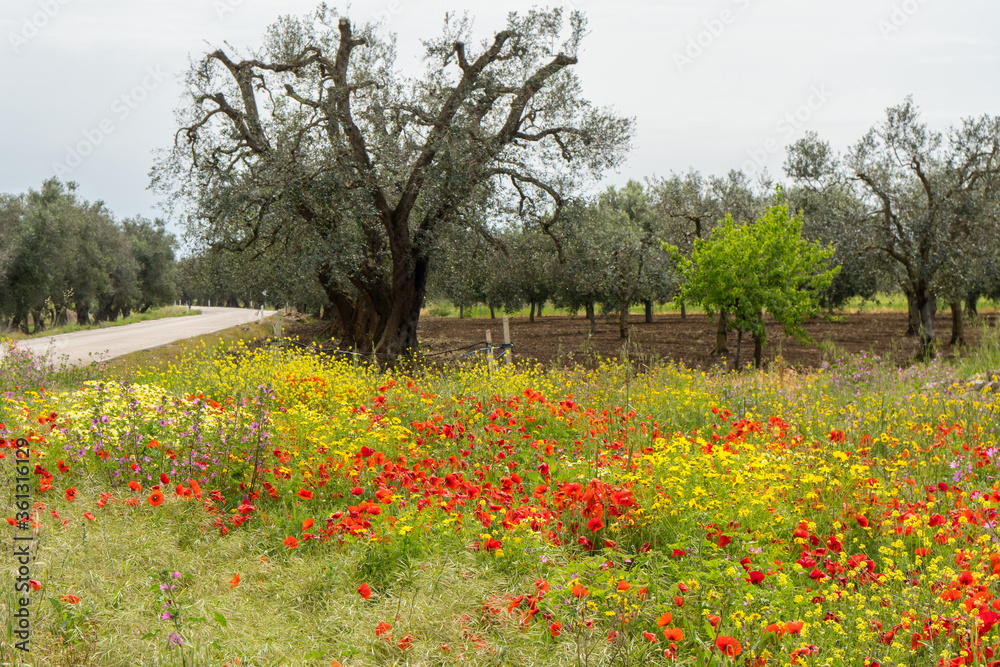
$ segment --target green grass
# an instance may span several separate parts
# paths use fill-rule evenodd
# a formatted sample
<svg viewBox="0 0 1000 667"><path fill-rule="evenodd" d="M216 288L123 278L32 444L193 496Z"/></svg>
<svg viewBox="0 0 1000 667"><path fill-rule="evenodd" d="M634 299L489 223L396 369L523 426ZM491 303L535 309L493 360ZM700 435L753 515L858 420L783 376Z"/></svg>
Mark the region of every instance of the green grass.
<svg viewBox="0 0 1000 667"><path fill-rule="evenodd" d="M864 313L907 312L907 298L901 293L878 293L872 299L851 298L836 313L840 314L849 313L859 314ZM428 315L440 317L458 317L459 309L447 301L439 300L430 303L425 311ZM488 307L481 304L464 309L465 318L490 318L490 311ZM547 303L543 311L543 315L568 315L583 316L583 310L574 311L567 308L557 308ZM680 313L681 308L673 302L654 304L654 314ZM981 314L997 312L1000 302L981 298L977 308ZM518 310L508 312L496 308L496 316L507 315L513 317L528 317L531 307L524 307ZM643 315L646 311L641 304L632 306L629 311L630 315ZM686 313L703 314L705 309L695 305L690 305L686 307ZM617 312L599 313L599 317L617 317ZM948 304L940 303L938 312L947 312Z"/></svg>
<svg viewBox="0 0 1000 667"><path fill-rule="evenodd" d="M124 318L120 318L115 321L89 325L70 324L60 327L50 328L26 334L16 330L3 333L4 337L16 340L22 340L41 337L45 337L80 331L120 326L159 319L201 314L201 310L187 308L182 306L167 306L163 307L152 308L144 313L134 313Z"/></svg>

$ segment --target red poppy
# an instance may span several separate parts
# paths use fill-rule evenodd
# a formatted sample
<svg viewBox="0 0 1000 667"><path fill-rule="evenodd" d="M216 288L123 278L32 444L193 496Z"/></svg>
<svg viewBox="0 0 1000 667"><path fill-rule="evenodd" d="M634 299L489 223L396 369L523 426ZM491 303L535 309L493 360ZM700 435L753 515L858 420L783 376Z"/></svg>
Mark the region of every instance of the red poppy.
<svg viewBox="0 0 1000 667"><path fill-rule="evenodd" d="M163 503L164 499L164 494L159 489L155 489L146 500L151 505L155 507L159 506Z"/></svg>
<svg viewBox="0 0 1000 667"><path fill-rule="evenodd" d="M307 530L311 528L314 524L314 519L312 518L308 518L302 522L302 528L303 530Z"/></svg>
<svg viewBox="0 0 1000 667"><path fill-rule="evenodd" d="M229 581L230 587L231 589L237 587L240 583L240 574L236 573L233 578Z"/></svg>
<svg viewBox="0 0 1000 667"><path fill-rule="evenodd" d="M742 648L738 640L728 635L721 635L716 640L716 647L728 657L734 659L741 654Z"/></svg>
<svg viewBox="0 0 1000 667"><path fill-rule="evenodd" d="M617 591L623 592L631 589L631 585L627 582L623 580L617 586Z"/></svg>
<svg viewBox="0 0 1000 667"><path fill-rule="evenodd" d="M89 521L95 521L96 517L90 512L85 512L83 515L84 518Z"/></svg>
<svg viewBox="0 0 1000 667"><path fill-rule="evenodd" d="M386 622L382 621L376 626L375 633L376 637L381 637L387 634L391 630L391 625Z"/></svg>
<svg viewBox="0 0 1000 667"><path fill-rule="evenodd" d="M799 634L803 628L805 622L801 621L793 621L785 623L784 628L788 633L793 634Z"/></svg>
<svg viewBox="0 0 1000 667"><path fill-rule="evenodd" d="M351 495L359 496L364 494L364 489L361 487L354 487L351 491Z"/></svg>
<svg viewBox="0 0 1000 667"><path fill-rule="evenodd" d="M648 597L648 590L645 586L637 589L637 596L639 600L645 601Z"/></svg>
<svg viewBox="0 0 1000 667"><path fill-rule="evenodd" d="M304 500L311 500L313 497L313 492L307 489L300 489L296 495Z"/></svg>
<svg viewBox="0 0 1000 667"><path fill-rule="evenodd" d="M161 473L159 477L160 480L163 485L168 485L170 484L170 480L166 473L162 472Z"/></svg>
<svg viewBox="0 0 1000 667"><path fill-rule="evenodd" d="M603 521L599 518L596 517L589 520L587 525L588 529L592 532L596 532L602 529L605 525Z"/></svg>
<svg viewBox="0 0 1000 667"><path fill-rule="evenodd" d="M863 515L859 514L855 516L855 518L858 524L863 528L869 528L869 522L868 518Z"/></svg>
<svg viewBox="0 0 1000 667"><path fill-rule="evenodd" d="M77 493L76 487L70 487L65 492L65 497L67 501L72 502L75 500Z"/></svg>
<svg viewBox="0 0 1000 667"><path fill-rule="evenodd" d="M672 620L672 615L669 611L664 613L658 618L657 623L658 627L664 627L670 624Z"/></svg>
<svg viewBox="0 0 1000 667"><path fill-rule="evenodd" d="M677 607L683 606L684 602L684 601L683 597L679 596L674 596L674 602Z"/></svg>
<svg viewBox="0 0 1000 667"><path fill-rule="evenodd" d="M554 638L560 635L562 626L561 622L555 620L549 627L550 636Z"/></svg>
<svg viewBox="0 0 1000 667"><path fill-rule="evenodd" d="M80 602L80 597L70 594L66 594L61 596L62 602L72 604L76 604Z"/></svg>
<svg viewBox="0 0 1000 667"><path fill-rule="evenodd" d="M190 487L196 499L200 500L202 497L202 491L199 484L196 480L190 480Z"/></svg>
<svg viewBox="0 0 1000 667"><path fill-rule="evenodd" d="M585 597L589 595L589 590L583 585L578 583L572 586L571 592L574 597L580 598Z"/></svg>
<svg viewBox="0 0 1000 667"><path fill-rule="evenodd" d="M668 628L663 631L665 638L669 641L682 641L684 636L683 631L679 628Z"/></svg>
<svg viewBox="0 0 1000 667"><path fill-rule="evenodd" d="M70 470L63 460L59 460L57 463L57 467L62 474L67 474Z"/></svg>
<svg viewBox="0 0 1000 667"><path fill-rule="evenodd" d="M412 646L414 641L414 637L410 634L406 634L397 644L398 648L403 651L409 650Z"/></svg>
<svg viewBox="0 0 1000 667"><path fill-rule="evenodd" d="M764 573L755 570L749 573L749 578L746 579L748 582L754 585L759 585L765 578Z"/></svg>
<svg viewBox="0 0 1000 667"><path fill-rule="evenodd" d="M39 581L32 579L28 581L32 590L37 591L41 589L42 585Z"/></svg>
<svg viewBox="0 0 1000 667"><path fill-rule="evenodd" d="M293 536L287 536L283 542L284 546L290 549L296 548L299 544L297 539Z"/></svg>
<svg viewBox="0 0 1000 667"><path fill-rule="evenodd" d="M643 635L645 639L651 642L658 642L658 638L651 632L645 631L644 630Z"/></svg>
<svg viewBox="0 0 1000 667"><path fill-rule="evenodd" d="M366 600L370 599L372 594L370 586L366 583L362 583L357 589L357 591L362 598Z"/></svg>
<svg viewBox="0 0 1000 667"><path fill-rule="evenodd" d="M139 494L142 490L142 484L134 480L130 480L128 484L129 489Z"/></svg>

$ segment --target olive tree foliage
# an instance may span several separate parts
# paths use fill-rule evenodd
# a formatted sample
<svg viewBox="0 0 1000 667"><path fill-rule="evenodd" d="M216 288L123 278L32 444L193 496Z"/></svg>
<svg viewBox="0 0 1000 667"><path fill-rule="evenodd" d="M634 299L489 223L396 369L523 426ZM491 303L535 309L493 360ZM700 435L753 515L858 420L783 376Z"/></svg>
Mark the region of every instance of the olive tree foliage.
<svg viewBox="0 0 1000 667"><path fill-rule="evenodd" d="M555 295L556 284L555 278L558 256L551 239L536 226L525 225L507 232L503 237L507 252L493 254L495 275L504 277L499 285L496 280L490 282L495 300L514 310L526 304L529 308L529 322L534 324L536 312L540 317L544 304ZM505 289L503 293L497 291L502 284Z"/></svg>
<svg viewBox="0 0 1000 667"><path fill-rule="evenodd" d="M725 310L738 332L735 366L739 369L743 331L751 333L755 341L754 359L756 367L760 368L763 347L766 343L765 310L781 325L785 333L805 342L809 339L800 323L818 312L820 292L828 287L839 269L829 264L833 249L805 241L801 234L803 223L801 216L790 216L787 202L777 203L751 223L737 224L729 213L708 238L696 240L690 259L685 257L675 248L670 248L677 258L679 269L685 280L678 298L688 302L701 304L709 314Z"/></svg>
<svg viewBox="0 0 1000 667"><path fill-rule="evenodd" d="M830 286L820 294L820 303L830 311L842 307L847 300L854 297L869 299L890 279L879 256L869 246L870 239L865 235L863 221L869 212L850 184L829 177L838 169L837 159L829 145L818 140L818 136L811 132L790 146L784 172L795 184L786 191L791 210L801 213L803 217L803 238L834 247L832 264L842 267Z"/></svg>
<svg viewBox="0 0 1000 667"><path fill-rule="evenodd" d="M552 270L557 278L553 298L559 304L573 309L584 308L591 323L591 331L596 330L595 306L599 304L617 315L620 337L628 336L627 318L630 306L640 302L647 305L647 317L651 317L651 304L669 301L675 293L678 281L670 257L661 247L664 231L661 218L650 203L649 188L634 180L621 187L612 186L590 201L582 199L575 201L564 216L558 230L563 241L558 263L553 263Z"/></svg>
<svg viewBox="0 0 1000 667"><path fill-rule="evenodd" d="M305 227L299 227L274 244L264 244L242 253L229 252L219 248L201 248L181 263L183 297L186 302L241 307L259 306L264 301L277 307L292 307L301 312L322 316L324 307L329 308L329 303L316 278L316 269L321 257L327 252L322 239Z"/></svg>
<svg viewBox="0 0 1000 667"><path fill-rule="evenodd" d="M281 242L302 227L310 229L323 253L315 258L315 277L332 306L334 332L341 346L371 349L392 357L415 351L417 322L426 291L436 238L450 228L479 218L469 210L483 202L506 201L522 215L535 217L546 230L559 221L570 187L619 163L630 140L632 123L585 101L573 70L586 24L582 13L538 10L510 14L505 28L479 44L472 41L470 20L447 16L441 36L424 41L426 70L420 78L408 80L396 71L394 37L382 35L372 24L357 26L324 4L311 17L283 17L268 29L262 47L245 54L219 48L195 62L188 76L189 102L182 110L175 145L154 168L153 181L190 212L191 231L208 244L240 251Z"/></svg>
<svg viewBox="0 0 1000 667"><path fill-rule="evenodd" d="M733 170L723 177L713 176L706 178L696 171L691 171L684 175L672 174L670 178L654 179L649 183L651 204L661 218L666 239L688 257L696 239L707 239L715 225L722 221L728 213L738 220L753 220L768 207L773 186L768 179L755 184L741 171Z"/></svg>
<svg viewBox="0 0 1000 667"><path fill-rule="evenodd" d="M856 225L858 237L865 240L865 249L877 253L910 301L912 317L925 356L932 352L936 343L933 320L938 297L951 303L954 323L953 342L961 342L962 319L961 304L986 266L997 236L996 194L1000 179L1000 117L967 118L944 134L930 130L919 118L919 111L909 96L902 104L887 109L885 119L873 127L842 159L829 160L825 169L816 169L819 179L852 187L865 208L865 215L847 224ZM791 159L804 158L802 145ZM809 142L811 151L820 150L815 139Z"/></svg>
<svg viewBox="0 0 1000 667"><path fill-rule="evenodd" d="M430 252L434 258L428 289L428 298L447 300L459 309L460 316L464 318L466 309L488 302L489 282L492 268L499 263L495 256L500 253L494 237L470 233L456 226L445 230L437 236L435 246Z"/></svg>
<svg viewBox="0 0 1000 667"><path fill-rule="evenodd" d="M119 223L101 202L92 203L80 200L75 193L75 183L64 184L54 179L45 182L39 191L31 190L25 194L0 196L0 322L28 333L32 322L36 332L50 324L61 325L68 323L68 311L74 309L78 323L88 324L92 316L99 321L115 319L120 315L173 301L175 288L174 237L167 233L162 222L137 218Z"/></svg>
<svg viewBox="0 0 1000 667"><path fill-rule="evenodd" d="M604 300L617 311L620 337L627 338L627 318L630 306L641 297L650 302L654 299L665 301L673 294L663 295L665 281L660 280L656 274L664 270L667 258L662 246L660 225L649 202L646 189L636 181L630 181L621 188L610 187L596 199L591 220L596 225L591 233L602 237L597 247L602 264Z"/></svg>
<svg viewBox="0 0 1000 667"><path fill-rule="evenodd" d="M564 240L561 245L560 261L554 268L555 288L553 298L556 305L574 310L584 309L589 320L591 333L597 330L596 306L604 300L607 292L604 279L607 262L606 218L597 216L592 206L583 200L576 200L568 206L560 224L560 231Z"/></svg>

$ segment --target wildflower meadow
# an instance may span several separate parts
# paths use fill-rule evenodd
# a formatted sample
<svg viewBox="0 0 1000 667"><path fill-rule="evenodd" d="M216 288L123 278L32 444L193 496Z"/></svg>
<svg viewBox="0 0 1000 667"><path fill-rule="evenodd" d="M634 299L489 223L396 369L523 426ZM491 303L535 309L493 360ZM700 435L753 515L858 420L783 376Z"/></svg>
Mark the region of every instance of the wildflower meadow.
<svg viewBox="0 0 1000 667"><path fill-rule="evenodd" d="M649 368L607 359L595 369L471 364L410 372L388 371L303 350L238 344L222 347L192 346L173 363L119 374L99 366L72 372L9 348L0 378L0 466L8 524L0 650L5 665L649 665L748 666L794 665L915 666L1000 665L1000 549L997 513L1000 402L991 383L970 384L972 372L989 373L1000 356L982 349L965 362L934 361L899 370L865 354L843 356L814 372L702 373L667 364ZM28 494L17 484L17 438L25 438L30 452ZM19 590L16 548L29 544L28 584ZM30 615L30 651L18 649L22 598ZM30 496L28 517L17 516L17 495Z"/></svg>

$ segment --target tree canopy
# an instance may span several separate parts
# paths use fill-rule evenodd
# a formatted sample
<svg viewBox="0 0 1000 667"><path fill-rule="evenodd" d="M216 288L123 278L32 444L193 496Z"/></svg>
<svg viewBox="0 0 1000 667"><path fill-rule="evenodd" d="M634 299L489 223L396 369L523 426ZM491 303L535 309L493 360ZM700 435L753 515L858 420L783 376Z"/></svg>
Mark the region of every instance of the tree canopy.
<svg viewBox="0 0 1000 667"><path fill-rule="evenodd" d="M510 14L505 28L477 45L471 41L471 20L447 16L441 36L424 41L426 71L420 79L405 79L395 68L395 41L370 24L356 26L323 4L312 17L283 17L267 31L262 47L244 56L221 48L196 61L188 75L189 96L173 150L164 155L154 170L154 184L189 206L191 232L213 246L240 250L306 243L312 254L305 258L332 305L335 334L342 346L374 350L392 357L412 351L436 238L452 226L465 227L468 233L491 233L475 222L518 218L531 220L549 234L579 183L619 163L630 141L632 121L587 103L573 71L587 24L582 13L538 10ZM471 207L487 209L488 215L465 215Z"/></svg>
<svg viewBox="0 0 1000 667"><path fill-rule="evenodd" d="M839 268L828 266L834 250L804 240L801 235L803 223L801 215L791 216L786 202L771 207L751 223L737 224L729 213L707 239L696 239L690 260L675 250L680 272L685 279L677 299L702 305L710 315L718 311L726 312L739 332L740 341L745 330L755 338L755 364L761 364L761 350L766 341L764 312L771 314L787 334L802 340L809 340L801 321L818 313L820 292L830 285ZM736 365L740 364L738 347Z"/></svg>

